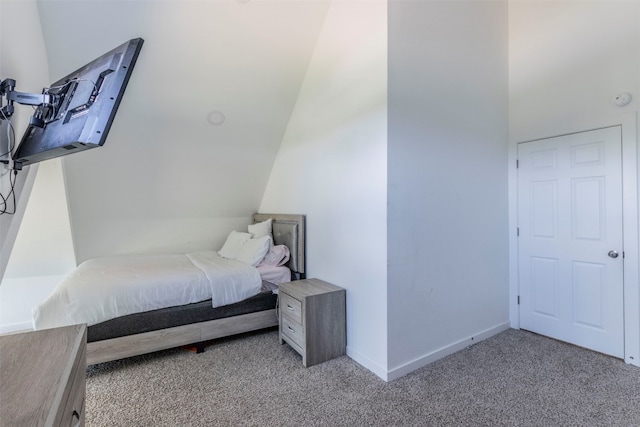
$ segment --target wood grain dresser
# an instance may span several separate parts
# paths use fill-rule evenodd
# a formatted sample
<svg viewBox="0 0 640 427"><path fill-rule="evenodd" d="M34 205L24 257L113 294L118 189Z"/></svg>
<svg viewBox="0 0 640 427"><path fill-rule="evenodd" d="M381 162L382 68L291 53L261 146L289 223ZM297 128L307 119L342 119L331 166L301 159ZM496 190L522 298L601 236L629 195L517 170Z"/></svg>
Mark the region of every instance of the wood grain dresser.
<svg viewBox="0 0 640 427"><path fill-rule="evenodd" d="M86 325L75 325L66 327L0 336L0 426L22 427L61 426L84 426L84 415L86 372Z"/></svg>
<svg viewBox="0 0 640 427"><path fill-rule="evenodd" d="M279 338L281 344L286 342L302 356L303 366L308 367L345 354L346 348L346 291L342 288L318 279L308 279L279 284L279 293L280 303L279 310L280 315Z"/></svg>

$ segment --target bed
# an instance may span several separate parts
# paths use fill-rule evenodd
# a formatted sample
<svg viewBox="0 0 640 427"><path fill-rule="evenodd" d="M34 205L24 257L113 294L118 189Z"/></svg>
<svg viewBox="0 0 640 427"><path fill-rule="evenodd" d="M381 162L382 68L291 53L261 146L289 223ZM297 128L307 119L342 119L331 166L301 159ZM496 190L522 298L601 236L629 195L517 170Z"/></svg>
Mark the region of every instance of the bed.
<svg viewBox="0 0 640 427"><path fill-rule="evenodd" d="M264 235L268 227L271 251L257 263L255 250L248 252L249 246L259 244L258 237L246 239L247 232L232 231L220 251L209 251L155 256L107 257L83 263L58 287L47 301L34 310L34 329L41 329L77 323L87 323L87 365L114 360L185 345L194 345L198 351L203 351L205 341L271 327L278 325L276 310L277 298L277 286L279 282L305 278L305 215L271 214L255 214L248 231ZM264 261L273 255L281 256L275 249L286 250L286 258L277 266ZM224 259L221 255L229 256L229 250L233 251L235 259ZM214 288L215 292L209 296L208 291Z"/></svg>

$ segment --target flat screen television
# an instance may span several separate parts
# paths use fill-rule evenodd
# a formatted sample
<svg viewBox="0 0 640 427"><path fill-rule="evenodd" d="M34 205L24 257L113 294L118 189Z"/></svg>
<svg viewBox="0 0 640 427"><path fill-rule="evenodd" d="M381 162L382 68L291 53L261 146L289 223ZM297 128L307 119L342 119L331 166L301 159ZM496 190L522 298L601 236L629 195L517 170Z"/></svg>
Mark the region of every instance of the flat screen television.
<svg viewBox="0 0 640 427"><path fill-rule="evenodd" d="M17 167L101 146L104 144L144 41L141 37L129 41L101 56L43 90L43 94L49 95L50 102L38 106L29 124L13 157L14 162Z"/></svg>

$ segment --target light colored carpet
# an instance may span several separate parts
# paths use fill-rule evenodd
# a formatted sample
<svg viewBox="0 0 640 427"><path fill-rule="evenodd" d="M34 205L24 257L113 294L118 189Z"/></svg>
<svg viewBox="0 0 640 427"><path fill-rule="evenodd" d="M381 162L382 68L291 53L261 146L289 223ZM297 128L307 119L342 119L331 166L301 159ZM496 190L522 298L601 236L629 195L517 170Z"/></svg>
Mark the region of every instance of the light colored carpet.
<svg viewBox="0 0 640 427"><path fill-rule="evenodd" d="M87 370L87 426L396 426L640 426L640 368L630 366L619 360L523 331L510 330L429 365L395 381L387 383L345 356L308 368L301 366L301 357L289 347L278 343L277 331L272 330L216 341L200 354L178 349L91 366Z"/></svg>

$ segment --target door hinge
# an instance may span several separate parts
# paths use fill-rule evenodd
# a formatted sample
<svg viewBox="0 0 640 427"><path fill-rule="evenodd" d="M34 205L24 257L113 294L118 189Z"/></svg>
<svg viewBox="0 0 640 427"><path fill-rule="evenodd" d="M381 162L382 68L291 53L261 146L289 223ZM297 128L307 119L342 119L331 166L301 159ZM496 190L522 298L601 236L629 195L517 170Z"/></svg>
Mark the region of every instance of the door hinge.
<svg viewBox="0 0 640 427"><path fill-rule="evenodd" d="M520 160L516 159L516 167L518 170L519 166L519 161Z"/></svg>
<svg viewBox="0 0 640 427"><path fill-rule="evenodd" d="M517 299L517 305L520 305L520 297L518 294Z"/></svg>
<svg viewBox="0 0 640 427"><path fill-rule="evenodd" d="M520 234L519 227L517 227L517 236L518 238Z"/></svg>

